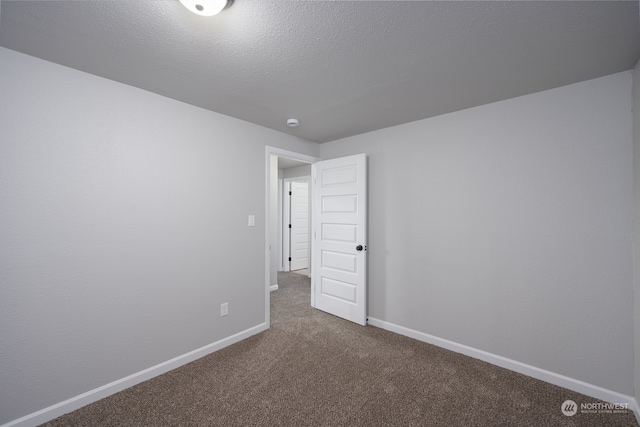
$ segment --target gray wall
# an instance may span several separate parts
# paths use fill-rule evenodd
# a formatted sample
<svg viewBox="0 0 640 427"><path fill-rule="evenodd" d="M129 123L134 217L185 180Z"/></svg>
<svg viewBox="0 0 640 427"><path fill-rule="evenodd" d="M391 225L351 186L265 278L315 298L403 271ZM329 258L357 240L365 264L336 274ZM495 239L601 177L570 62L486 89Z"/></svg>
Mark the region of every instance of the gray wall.
<svg viewBox="0 0 640 427"><path fill-rule="evenodd" d="M197 108L144 91L0 48L0 317L0 425L263 323L265 319L265 144L317 156L318 146L272 130ZM229 317L220 318L220 303L229 302ZM256 228L247 227L247 214L256 214Z"/></svg>
<svg viewBox="0 0 640 427"><path fill-rule="evenodd" d="M635 371L634 381L636 402L640 396L640 61L637 62L633 74L633 128L634 150L634 259L634 327L635 359L634 361Z"/></svg>
<svg viewBox="0 0 640 427"><path fill-rule="evenodd" d="M292 178L297 177L310 176L311 174L311 165L304 165L302 166L285 169L283 171L283 178Z"/></svg>
<svg viewBox="0 0 640 427"><path fill-rule="evenodd" d="M633 395L633 293L632 262L633 193L631 71L323 144L320 151L323 160L361 152L369 153L369 316L629 395Z"/></svg>

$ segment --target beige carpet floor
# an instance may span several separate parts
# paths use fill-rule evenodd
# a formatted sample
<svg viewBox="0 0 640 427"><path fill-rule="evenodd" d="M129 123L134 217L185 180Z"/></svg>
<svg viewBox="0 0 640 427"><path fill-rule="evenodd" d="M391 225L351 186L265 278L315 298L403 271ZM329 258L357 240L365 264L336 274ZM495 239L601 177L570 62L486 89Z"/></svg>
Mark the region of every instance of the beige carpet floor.
<svg viewBox="0 0 640 427"><path fill-rule="evenodd" d="M638 426L632 413L578 413L570 418L562 414L560 405L567 400L583 403L593 403L597 400L505 369L371 326L362 327L310 308L310 283L306 276L285 272L279 276L279 290L272 293L272 325L269 330L177 369L99 401L45 424L49 426L556 426Z"/></svg>

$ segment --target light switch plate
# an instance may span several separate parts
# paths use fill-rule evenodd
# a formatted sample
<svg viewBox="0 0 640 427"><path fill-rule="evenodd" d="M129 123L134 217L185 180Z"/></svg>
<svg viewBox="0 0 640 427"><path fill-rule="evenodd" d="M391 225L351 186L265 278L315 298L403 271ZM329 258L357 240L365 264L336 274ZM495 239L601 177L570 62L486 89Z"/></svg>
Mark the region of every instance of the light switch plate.
<svg viewBox="0 0 640 427"><path fill-rule="evenodd" d="M250 227L254 227L255 225L255 215L249 215L248 218L248 226Z"/></svg>

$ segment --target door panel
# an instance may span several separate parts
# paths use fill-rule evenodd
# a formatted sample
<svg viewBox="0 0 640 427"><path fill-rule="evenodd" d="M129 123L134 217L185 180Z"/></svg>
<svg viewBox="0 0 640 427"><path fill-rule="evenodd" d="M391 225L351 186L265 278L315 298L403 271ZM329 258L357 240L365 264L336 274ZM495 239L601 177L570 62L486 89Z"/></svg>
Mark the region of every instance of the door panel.
<svg viewBox="0 0 640 427"><path fill-rule="evenodd" d="M350 283L338 281L333 279L323 278L321 284L321 291L324 295L340 299L349 303L356 304L357 302L357 290L356 286Z"/></svg>
<svg viewBox="0 0 640 427"><path fill-rule="evenodd" d="M313 245L313 271L312 278L316 308L360 324L366 325L366 193L367 187L366 154L351 156L319 162L313 165Z"/></svg>
<svg viewBox="0 0 640 427"><path fill-rule="evenodd" d="M325 196L322 200L322 213L357 213L357 202L358 200L356 195L343 195L339 196Z"/></svg>
<svg viewBox="0 0 640 427"><path fill-rule="evenodd" d="M356 243L357 239L357 226L350 224L336 224L326 223L322 225L321 234L321 238L326 242L334 241L343 242L347 242Z"/></svg>
<svg viewBox="0 0 640 427"><path fill-rule="evenodd" d="M322 257L322 267L324 268L347 272L355 275L356 271L357 259L355 255L351 254L347 254L338 252L324 250L321 255Z"/></svg>

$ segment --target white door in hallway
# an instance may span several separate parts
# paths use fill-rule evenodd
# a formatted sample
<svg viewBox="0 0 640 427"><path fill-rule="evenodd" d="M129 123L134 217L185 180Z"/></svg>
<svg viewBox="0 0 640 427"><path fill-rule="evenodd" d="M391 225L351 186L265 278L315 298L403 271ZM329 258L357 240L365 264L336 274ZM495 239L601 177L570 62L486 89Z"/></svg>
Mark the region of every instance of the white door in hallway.
<svg viewBox="0 0 640 427"><path fill-rule="evenodd" d="M366 251L367 165L365 153L316 163L312 166L313 206L312 284L316 308L362 325L366 325L366 281L367 259Z"/></svg>
<svg viewBox="0 0 640 427"><path fill-rule="evenodd" d="M290 253L291 259L290 266L290 270L297 270L304 269L309 267L309 238L310 234L309 211L309 188L308 181L301 182L293 181L290 188L291 193L290 206L291 213L290 214L291 227L290 232Z"/></svg>

